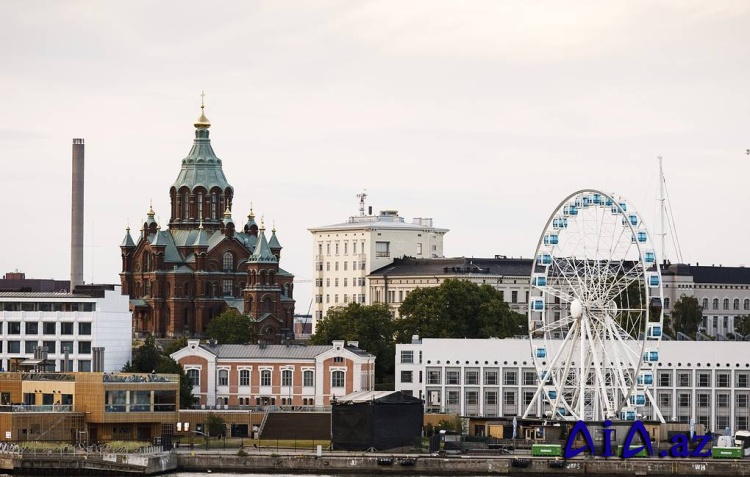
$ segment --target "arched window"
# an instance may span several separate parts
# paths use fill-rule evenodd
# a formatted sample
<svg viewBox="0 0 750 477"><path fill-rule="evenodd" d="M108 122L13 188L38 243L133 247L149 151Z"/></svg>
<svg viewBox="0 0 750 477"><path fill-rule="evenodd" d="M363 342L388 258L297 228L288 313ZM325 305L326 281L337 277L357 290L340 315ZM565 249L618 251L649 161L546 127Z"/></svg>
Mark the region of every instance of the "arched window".
<svg viewBox="0 0 750 477"><path fill-rule="evenodd" d="M714 298L712 301L712 308L715 310L719 309L719 300L718 298Z"/></svg>
<svg viewBox="0 0 750 477"><path fill-rule="evenodd" d="M331 377L331 388L345 388L345 375L344 371L337 370L332 372Z"/></svg>
<svg viewBox="0 0 750 477"><path fill-rule="evenodd" d="M200 220L204 219L203 218L203 194L204 193L200 192L197 195L197 218Z"/></svg>
<svg viewBox="0 0 750 477"><path fill-rule="evenodd" d="M222 369L218 371L218 385L221 386L227 386L228 384L228 370L224 369Z"/></svg>
<svg viewBox="0 0 750 477"><path fill-rule="evenodd" d="M729 300L730 299L727 298L723 299L723 308L724 310L728 310L729 308Z"/></svg>
<svg viewBox="0 0 750 477"><path fill-rule="evenodd" d="M223 282L223 296L233 296L233 283L231 279L224 279Z"/></svg>
<svg viewBox="0 0 750 477"><path fill-rule="evenodd" d="M218 296L218 287L217 282L212 282L212 295L210 295L215 297Z"/></svg>
<svg viewBox="0 0 750 477"><path fill-rule="evenodd" d="M218 200L216 192L212 192L211 196L210 215L211 213L210 218L213 220L217 220L218 212L217 213L218 205Z"/></svg>
<svg viewBox="0 0 750 477"><path fill-rule="evenodd" d="M292 386L292 370L287 369L282 371L282 381L281 385L287 387Z"/></svg>
<svg viewBox="0 0 750 477"><path fill-rule="evenodd" d="M750 299L745 298L743 305L743 309L746 310L750 310Z"/></svg>
<svg viewBox="0 0 750 477"><path fill-rule="evenodd" d="M740 308L740 302L738 298L735 298L733 301L733 309L735 310L739 310Z"/></svg>
<svg viewBox="0 0 750 477"><path fill-rule="evenodd" d="M275 274L273 271L269 271L269 279L268 284L270 285L274 285L275 283Z"/></svg>
<svg viewBox="0 0 750 477"><path fill-rule="evenodd" d="M144 265L143 267L145 272L151 271L151 256L149 252L144 253Z"/></svg>
<svg viewBox="0 0 750 477"><path fill-rule="evenodd" d="M707 310L709 305L709 301L708 298L703 298L702 303L702 308L705 310Z"/></svg>
<svg viewBox="0 0 750 477"><path fill-rule="evenodd" d="M261 370L260 375L260 385L263 386L270 386L272 385L271 376L271 371L269 370Z"/></svg>
<svg viewBox="0 0 750 477"><path fill-rule="evenodd" d="M187 369L187 376L188 380L192 386L199 386L200 384L200 373L198 369L191 368L193 369Z"/></svg>
<svg viewBox="0 0 750 477"><path fill-rule="evenodd" d="M189 217L189 201L188 197L189 197L187 192L183 192L182 197L183 197L182 201L183 211L183 219L188 219Z"/></svg>
<svg viewBox="0 0 750 477"><path fill-rule="evenodd" d="M305 370L303 373L303 386L308 387L310 387L314 386L314 371L310 370Z"/></svg>
<svg viewBox="0 0 750 477"><path fill-rule="evenodd" d="M229 271L233 270L233 260L234 258L232 253L228 251L223 253L223 270L225 271Z"/></svg>
<svg viewBox="0 0 750 477"><path fill-rule="evenodd" d="M263 300L263 313L272 313L273 309L273 303L270 297L265 297Z"/></svg>

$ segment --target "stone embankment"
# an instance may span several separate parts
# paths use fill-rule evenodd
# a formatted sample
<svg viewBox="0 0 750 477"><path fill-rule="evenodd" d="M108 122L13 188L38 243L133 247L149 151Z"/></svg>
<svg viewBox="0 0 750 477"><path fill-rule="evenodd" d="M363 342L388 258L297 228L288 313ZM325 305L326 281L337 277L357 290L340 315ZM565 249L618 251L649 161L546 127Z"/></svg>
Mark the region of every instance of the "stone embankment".
<svg viewBox="0 0 750 477"><path fill-rule="evenodd" d="M498 457L443 457L400 455L322 455L257 455L241 456L222 454L178 454L178 471L241 471L247 473L355 474L434 475L518 475L525 474L570 476L575 475L601 475L670 476L702 475L709 476L750 476L750 459L736 460L712 460L665 458L661 459L579 458L567 460L551 458L502 456Z"/></svg>

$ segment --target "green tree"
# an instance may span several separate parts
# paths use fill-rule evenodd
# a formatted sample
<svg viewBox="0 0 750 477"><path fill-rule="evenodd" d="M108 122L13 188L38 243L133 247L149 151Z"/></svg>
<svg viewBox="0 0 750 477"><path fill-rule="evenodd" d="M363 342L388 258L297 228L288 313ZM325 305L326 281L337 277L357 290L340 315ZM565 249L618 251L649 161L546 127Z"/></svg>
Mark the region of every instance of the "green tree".
<svg viewBox="0 0 750 477"><path fill-rule="evenodd" d="M335 307L330 309L325 318L316 325L316 332L310 337L310 343L321 345L330 344L334 340L359 341L359 347L376 356L375 368L375 378L378 383L383 383L393 376L395 355L394 330L393 318L386 305L382 304L366 305L351 303L345 307Z"/></svg>
<svg viewBox="0 0 750 477"><path fill-rule="evenodd" d="M206 332L207 336L216 340L221 344L240 344L253 343L257 340L257 336L253 319L246 315L234 309L230 309L212 319L207 327Z"/></svg>
<svg viewBox="0 0 750 477"><path fill-rule="evenodd" d="M673 303L670 324L675 332L681 332L691 337L695 337L699 327L702 322L703 310L699 303L697 298L693 296L682 295L678 300Z"/></svg>
<svg viewBox="0 0 750 477"><path fill-rule="evenodd" d="M168 356L181 349L185 348L187 345L187 339L186 335L181 337L177 338L172 341L166 346L164 348L163 354Z"/></svg>
<svg viewBox="0 0 750 477"><path fill-rule="evenodd" d="M226 432L226 424L223 418L213 413L209 413L206 417L206 431L209 436L223 436Z"/></svg>
<svg viewBox="0 0 750 477"><path fill-rule="evenodd" d="M739 335L746 336L750 335L750 315L740 315L735 318L735 333Z"/></svg>
<svg viewBox="0 0 750 477"><path fill-rule="evenodd" d="M196 402L192 394L192 387L183 369L175 360L161 352L155 339L150 335L141 346L134 349L132 362L128 362L122 369L123 372L134 373L147 373L176 374L179 376L180 388L180 408L185 409Z"/></svg>
<svg viewBox="0 0 750 477"><path fill-rule="evenodd" d="M410 293L399 308L400 319L396 323L396 342L407 343L413 335L430 338L504 338L527 333L527 320L525 316L512 311L500 292L489 285L449 278L437 287L419 288Z"/></svg>

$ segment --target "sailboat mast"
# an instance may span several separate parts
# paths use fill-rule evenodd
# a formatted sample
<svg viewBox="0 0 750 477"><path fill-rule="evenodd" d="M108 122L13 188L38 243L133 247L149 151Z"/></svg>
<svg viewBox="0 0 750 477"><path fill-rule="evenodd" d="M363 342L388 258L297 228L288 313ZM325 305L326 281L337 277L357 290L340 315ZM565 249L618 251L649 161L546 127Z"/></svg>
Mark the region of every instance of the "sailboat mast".
<svg viewBox="0 0 750 477"><path fill-rule="evenodd" d="M660 224L661 246L661 257L662 263L666 263L665 246L665 239L666 235L665 224L665 216L666 212L665 205L665 187L662 164L662 157L658 155L659 167L660 197Z"/></svg>

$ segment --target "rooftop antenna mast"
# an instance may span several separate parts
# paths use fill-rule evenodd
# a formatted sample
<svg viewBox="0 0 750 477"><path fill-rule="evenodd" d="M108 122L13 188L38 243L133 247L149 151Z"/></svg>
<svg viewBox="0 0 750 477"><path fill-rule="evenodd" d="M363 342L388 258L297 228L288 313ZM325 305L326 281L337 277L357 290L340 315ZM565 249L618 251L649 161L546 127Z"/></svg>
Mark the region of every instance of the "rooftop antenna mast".
<svg viewBox="0 0 750 477"><path fill-rule="evenodd" d="M360 216L364 216L365 214L365 201L367 197L366 189L364 192L357 194L357 198L359 198L359 210Z"/></svg>

